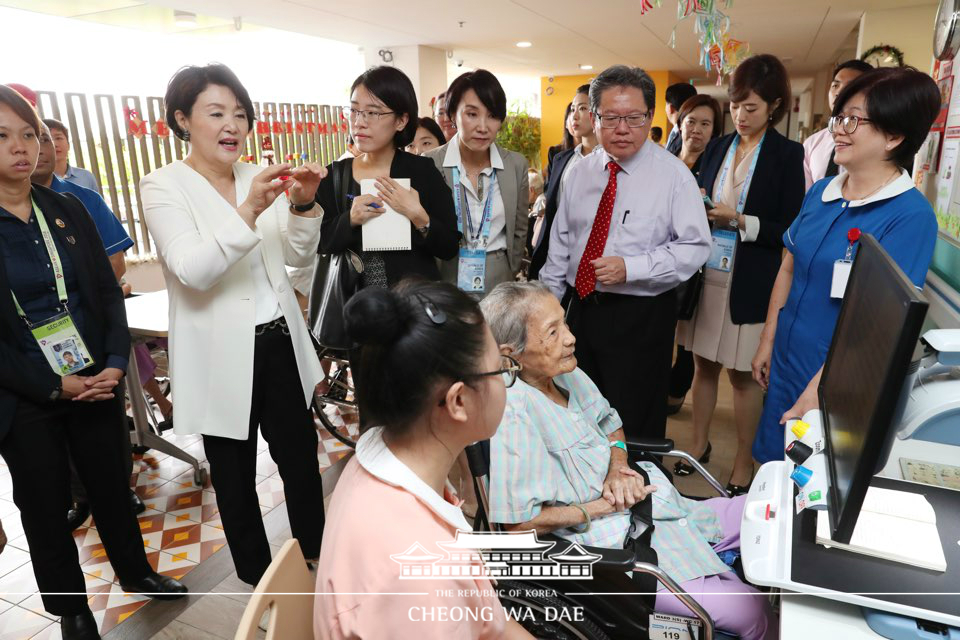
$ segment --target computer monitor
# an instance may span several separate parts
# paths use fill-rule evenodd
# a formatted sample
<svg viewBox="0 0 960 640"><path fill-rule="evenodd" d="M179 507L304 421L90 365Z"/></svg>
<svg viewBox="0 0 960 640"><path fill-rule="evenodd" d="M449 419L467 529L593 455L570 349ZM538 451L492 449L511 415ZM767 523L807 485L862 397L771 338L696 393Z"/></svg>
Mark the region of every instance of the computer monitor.
<svg viewBox="0 0 960 640"><path fill-rule="evenodd" d="M829 473L828 512L832 540L849 544L866 493L872 478L888 456L896 431L894 420L898 401L928 306L921 294L873 236L864 233L861 238L821 378L819 392Z"/></svg>

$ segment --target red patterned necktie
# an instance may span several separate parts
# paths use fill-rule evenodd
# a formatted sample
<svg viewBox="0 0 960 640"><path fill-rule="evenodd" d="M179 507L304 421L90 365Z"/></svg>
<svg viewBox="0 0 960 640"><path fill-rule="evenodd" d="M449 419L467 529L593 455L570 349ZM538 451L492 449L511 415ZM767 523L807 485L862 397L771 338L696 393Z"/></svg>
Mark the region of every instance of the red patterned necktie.
<svg viewBox="0 0 960 640"><path fill-rule="evenodd" d="M622 166L612 161L607 164L609 171L609 179L601 199L589 237L576 273L575 286L577 292L581 299L585 298L596 289L596 276L595 269L590 262L602 257L609 232L617 188L617 173L622 170Z"/></svg>

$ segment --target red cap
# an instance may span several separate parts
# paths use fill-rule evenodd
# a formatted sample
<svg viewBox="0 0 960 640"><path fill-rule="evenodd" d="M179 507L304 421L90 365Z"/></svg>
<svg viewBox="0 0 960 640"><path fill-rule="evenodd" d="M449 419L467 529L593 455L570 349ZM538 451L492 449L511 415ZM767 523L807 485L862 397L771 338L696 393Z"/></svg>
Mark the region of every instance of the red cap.
<svg viewBox="0 0 960 640"><path fill-rule="evenodd" d="M37 94L30 88L18 83L6 83L8 87L15 90L31 104L35 109L37 105Z"/></svg>
<svg viewBox="0 0 960 640"><path fill-rule="evenodd" d="M861 230L858 228L851 228L848 232L847 236L848 240L851 244L857 242L861 235Z"/></svg>

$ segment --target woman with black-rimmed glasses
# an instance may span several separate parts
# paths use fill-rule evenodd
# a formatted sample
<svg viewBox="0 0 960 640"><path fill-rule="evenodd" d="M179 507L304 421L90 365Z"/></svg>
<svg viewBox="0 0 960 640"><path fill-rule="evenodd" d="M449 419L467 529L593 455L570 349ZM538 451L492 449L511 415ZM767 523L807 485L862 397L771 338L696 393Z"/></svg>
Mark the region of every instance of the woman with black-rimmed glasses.
<svg viewBox="0 0 960 640"><path fill-rule="evenodd" d="M333 254L351 250L363 260L362 286L388 287L409 276L417 276L429 280L440 280L437 260L449 260L457 255L459 239L451 192L431 160L403 151L404 147L412 142L418 127L416 94L408 77L395 67L380 66L367 70L355 80L351 89L350 108L346 111L352 136L360 153L357 157L334 162L327 168L331 179L321 182L316 199L325 211L319 245L320 254ZM410 220L411 249L395 251L363 251L362 225L383 214L386 205ZM377 194L361 195L360 180L373 179L377 181ZM396 178L410 179L410 188L403 188Z"/></svg>
<svg viewBox="0 0 960 640"><path fill-rule="evenodd" d="M940 98L936 83L927 75L912 68L886 68L864 74L851 81L837 97L829 126L835 142L835 163L846 170L839 175L817 181L809 190L799 215L783 236L786 252L772 293L759 347L752 363L753 377L768 392L753 447L753 457L761 463L784 458L784 423L818 407L818 384L843 298L831 289L834 278L843 267L838 261L854 259L860 234L871 233L918 287L923 287L937 235L937 222L929 201L915 188L910 173L914 158L939 110Z"/></svg>
<svg viewBox="0 0 960 640"><path fill-rule="evenodd" d="M484 576L438 576L409 580L400 578L402 558L438 551L437 544L455 541L458 531L472 531L446 478L465 446L494 436L503 415L506 390L516 379L520 366L514 359L503 356L474 299L448 283L406 281L391 290L370 287L354 296L345 309L346 326L359 345L365 385L357 390L360 410L372 426L363 433L332 497L317 574L314 629L316 639L364 638L368 640L423 637L474 639L530 638L515 621L508 621L488 578ZM463 611L464 617L430 615L439 608Z"/></svg>

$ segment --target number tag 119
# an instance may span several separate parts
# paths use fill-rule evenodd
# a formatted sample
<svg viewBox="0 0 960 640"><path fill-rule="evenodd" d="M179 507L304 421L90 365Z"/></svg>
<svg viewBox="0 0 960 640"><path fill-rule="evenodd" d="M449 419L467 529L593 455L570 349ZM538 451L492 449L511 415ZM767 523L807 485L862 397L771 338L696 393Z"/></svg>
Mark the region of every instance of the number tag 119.
<svg viewBox="0 0 960 640"><path fill-rule="evenodd" d="M699 619L656 613L649 615L649 640L700 640L702 623Z"/></svg>

